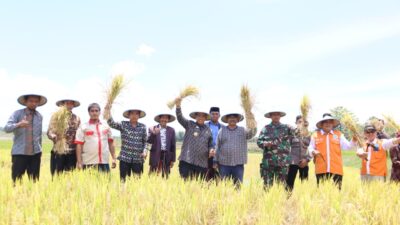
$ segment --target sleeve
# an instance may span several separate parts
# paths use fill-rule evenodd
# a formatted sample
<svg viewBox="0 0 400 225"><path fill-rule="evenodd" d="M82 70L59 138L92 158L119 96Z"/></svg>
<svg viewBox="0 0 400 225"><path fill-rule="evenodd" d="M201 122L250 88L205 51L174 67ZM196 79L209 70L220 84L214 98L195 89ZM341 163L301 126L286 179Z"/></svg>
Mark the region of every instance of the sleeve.
<svg viewBox="0 0 400 225"><path fill-rule="evenodd" d="M143 146L143 153L146 153L147 151L147 134L146 130L147 132L147 128L148 127L144 126L142 132L142 141L141 139Z"/></svg>
<svg viewBox="0 0 400 225"><path fill-rule="evenodd" d="M365 152L364 148L358 148L356 152L358 154L363 154Z"/></svg>
<svg viewBox="0 0 400 225"><path fill-rule="evenodd" d="M54 115L53 115L50 120L47 132L47 137L50 139L54 138L52 137L56 135L55 133L54 122L55 122L54 119L55 121Z"/></svg>
<svg viewBox="0 0 400 225"><path fill-rule="evenodd" d="M264 145L264 141L267 141L267 137L268 138L266 134L266 128L264 127L261 131L257 140L257 143L258 147L264 150L265 149Z"/></svg>
<svg viewBox="0 0 400 225"><path fill-rule="evenodd" d="M392 147L390 150L390 154L391 162L394 163L399 160L397 157L397 147Z"/></svg>
<svg viewBox="0 0 400 225"><path fill-rule="evenodd" d="M394 145L395 147L395 143L393 143L397 140L395 139L384 139L382 143L382 147L386 150L390 150Z"/></svg>
<svg viewBox="0 0 400 225"><path fill-rule="evenodd" d="M311 159L313 158L313 153L316 152L317 152L317 151L315 143L315 137L316 136L312 135L310 140L310 144L308 148L308 154Z"/></svg>
<svg viewBox="0 0 400 225"><path fill-rule="evenodd" d="M112 135L112 131L109 127L108 129L107 136L109 144L110 142L111 144L114 140Z"/></svg>
<svg viewBox="0 0 400 225"><path fill-rule="evenodd" d="M175 131L176 130L172 129L172 135L173 133L171 140L171 161L174 162L176 161L176 136Z"/></svg>
<svg viewBox="0 0 400 225"><path fill-rule="evenodd" d="M208 126L208 129L210 129L210 135L208 139L208 149L210 150L216 147L214 145L213 142L213 136L210 128Z"/></svg>
<svg viewBox="0 0 400 225"><path fill-rule="evenodd" d="M6 127L5 125L4 130L6 133L10 133L16 130L17 128L17 124L19 121L18 115L18 111L17 111L12 114L7 122Z"/></svg>
<svg viewBox="0 0 400 225"><path fill-rule="evenodd" d="M309 155L308 152L308 148L310 144L311 138L311 136L306 137L302 138L302 142L301 145L302 143L301 150L302 148L301 152L302 158L303 159L310 161L312 159Z"/></svg>
<svg viewBox="0 0 400 225"><path fill-rule="evenodd" d="M356 147L356 143L352 141L348 141L344 136L345 135L341 135L340 138L340 145L342 150L351 150L355 148Z"/></svg>
<svg viewBox="0 0 400 225"><path fill-rule="evenodd" d="M83 145L85 142L85 137L83 128L82 123L77 130L76 134L76 138L74 143L76 144Z"/></svg>
<svg viewBox="0 0 400 225"><path fill-rule="evenodd" d="M190 121L186 119L183 115L182 110L181 108L176 108L176 113L178 121L185 129L188 129Z"/></svg>
<svg viewBox="0 0 400 225"><path fill-rule="evenodd" d="M147 143L150 144L154 144L156 139L156 135L150 132L150 127L148 130L148 134Z"/></svg>
<svg viewBox="0 0 400 225"><path fill-rule="evenodd" d="M112 128L120 131L122 130L122 123L120 122L115 122L111 116L107 121L108 125Z"/></svg>
<svg viewBox="0 0 400 225"><path fill-rule="evenodd" d="M222 143L221 144L222 140L222 129L220 129L217 136L216 145L216 154L214 158L214 161L216 164L219 160L219 154Z"/></svg>

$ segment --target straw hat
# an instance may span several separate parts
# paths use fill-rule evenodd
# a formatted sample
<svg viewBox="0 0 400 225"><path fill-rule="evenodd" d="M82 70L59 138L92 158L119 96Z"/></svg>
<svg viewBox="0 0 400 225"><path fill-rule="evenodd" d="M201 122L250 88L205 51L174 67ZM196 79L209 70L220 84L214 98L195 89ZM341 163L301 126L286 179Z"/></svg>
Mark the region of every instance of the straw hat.
<svg viewBox="0 0 400 225"><path fill-rule="evenodd" d="M224 115L221 119L224 123L228 123L228 117L229 117L233 116L238 118L238 122L240 122L244 120L244 116L242 114L236 113L232 113Z"/></svg>
<svg viewBox="0 0 400 225"><path fill-rule="evenodd" d="M19 104L24 105L22 106L26 106L26 101L28 97L33 96L38 97L40 98L39 105L37 106L42 106L46 104L47 102L47 98L41 95L37 94L27 94L20 96L17 100Z"/></svg>
<svg viewBox="0 0 400 225"><path fill-rule="evenodd" d="M58 101L57 100L56 105L59 107L65 104L65 102L70 101L74 102L74 106L75 108L80 106L80 102L76 100L70 99L63 99Z"/></svg>
<svg viewBox="0 0 400 225"><path fill-rule="evenodd" d="M169 123L170 123L176 120L176 117L172 115L167 113L162 113L164 114L160 114L155 117L154 120L159 123L160 122L160 118L163 116L168 116L169 118L168 124Z"/></svg>
<svg viewBox="0 0 400 225"><path fill-rule="evenodd" d="M333 120L334 122L334 128L335 128L340 125L340 121L337 119L329 115L324 116L317 124L316 123L317 128L322 129L322 123L326 121Z"/></svg>
<svg viewBox="0 0 400 225"><path fill-rule="evenodd" d="M142 118L146 116L146 114L143 110L137 109L129 109L127 110L123 113L123 115L124 117L129 119L129 114L133 111L138 111L140 114L139 118Z"/></svg>
<svg viewBox="0 0 400 225"><path fill-rule="evenodd" d="M190 116L192 119L196 119L197 114L202 114L206 115L206 120L210 120L211 118L210 114L204 111L195 111L191 113L190 112Z"/></svg>

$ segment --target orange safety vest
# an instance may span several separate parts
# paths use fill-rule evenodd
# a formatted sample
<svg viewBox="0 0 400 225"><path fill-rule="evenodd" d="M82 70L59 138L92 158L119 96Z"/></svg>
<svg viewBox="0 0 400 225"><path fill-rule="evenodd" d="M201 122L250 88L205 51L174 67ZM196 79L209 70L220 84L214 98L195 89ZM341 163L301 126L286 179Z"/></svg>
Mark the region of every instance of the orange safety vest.
<svg viewBox="0 0 400 225"><path fill-rule="evenodd" d="M335 130L335 131L323 134L321 131L317 131L314 135L315 145L316 149L322 154L315 157L315 168L316 174L332 173L333 174L343 175L343 167L341 149L340 140L342 135L340 131Z"/></svg>
<svg viewBox="0 0 400 225"><path fill-rule="evenodd" d="M368 150L366 145L362 148L365 149L369 153L368 160L369 161L363 160L362 159L361 175L383 176L387 176L387 155L386 151L383 147L381 139L376 142L379 146L378 151L375 151L372 146L371 148L370 146Z"/></svg>

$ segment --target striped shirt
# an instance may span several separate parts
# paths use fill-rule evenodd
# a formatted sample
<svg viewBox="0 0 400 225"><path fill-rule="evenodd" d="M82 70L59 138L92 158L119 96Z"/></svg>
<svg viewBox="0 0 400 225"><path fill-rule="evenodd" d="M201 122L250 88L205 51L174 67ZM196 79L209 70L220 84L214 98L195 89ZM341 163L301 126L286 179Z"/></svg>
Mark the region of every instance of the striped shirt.
<svg viewBox="0 0 400 225"><path fill-rule="evenodd" d="M118 157L119 160L128 163L144 163L144 158L140 155L145 152L147 143L147 133L146 126L141 123L137 123L137 127L133 127L129 121L115 122L112 117L108 121L109 126L121 132L121 151Z"/></svg>
<svg viewBox="0 0 400 225"><path fill-rule="evenodd" d="M186 131L184 137L181 154L180 155L179 160L204 168L208 168L208 163L209 153L213 146L213 142L212 133L210 129L206 124L202 125L199 125L193 121L188 120L184 117L182 113L181 108L177 108L176 113L179 123L184 127Z"/></svg>
<svg viewBox="0 0 400 225"><path fill-rule="evenodd" d="M113 142L111 130L109 126L100 122L94 123L90 121L85 123L81 124L77 131L75 143L78 144L83 145L82 152L82 159L83 165L87 165L108 164L110 152L109 143Z"/></svg>
<svg viewBox="0 0 400 225"><path fill-rule="evenodd" d="M247 141L255 136L257 132L257 128L251 129L246 129L242 127L237 126L237 127L233 129L223 126L218 134L217 141L216 156L215 160L218 164L226 166L231 166L242 165L247 163L247 154L248 150Z"/></svg>
<svg viewBox="0 0 400 225"><path fill-rule="evenodd" d="M41 114L37 111L33 111L32 118L29 128L18 128L17 124L25 118L26 120L30 111L30 110L26 108L15 111L13 114L12 114L4 128L5 132L14 134L12 150L12 155L30 155L40 153L42 150L42 122L43 118Z"/></svg>

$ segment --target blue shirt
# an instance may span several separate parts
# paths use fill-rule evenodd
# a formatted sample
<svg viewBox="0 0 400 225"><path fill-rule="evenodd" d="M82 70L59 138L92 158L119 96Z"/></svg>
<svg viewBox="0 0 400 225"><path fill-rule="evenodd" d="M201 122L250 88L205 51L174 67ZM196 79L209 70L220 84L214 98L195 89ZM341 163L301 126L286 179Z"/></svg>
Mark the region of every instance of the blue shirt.
<svg viewBox="0 0 400 225"><path fill-rule="evenodd" d="M210 127L212 133L213 141L212 143L215 148L217 140L219 130L221 129L222 125L220 123L214 124L214 123L210 121L206 124Z"/></svg>
<svg viewBox="0 0 400 225"><path fill-rule="evenodd" d="M4 129L6 133L14 133L13 143L12 150L12 155L25 155L26 144L26 135L25 128L18 128L17 125L27 114L27 107L16 111L12 114L7 123ZM41 114L36 110L33 115L33 136L32 134L33 140L33 154L41 153L42 149L42 122L43 118Z"/></svg>

